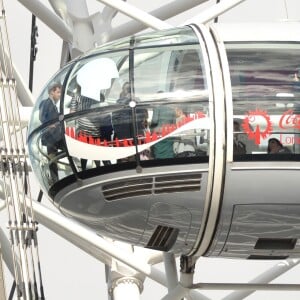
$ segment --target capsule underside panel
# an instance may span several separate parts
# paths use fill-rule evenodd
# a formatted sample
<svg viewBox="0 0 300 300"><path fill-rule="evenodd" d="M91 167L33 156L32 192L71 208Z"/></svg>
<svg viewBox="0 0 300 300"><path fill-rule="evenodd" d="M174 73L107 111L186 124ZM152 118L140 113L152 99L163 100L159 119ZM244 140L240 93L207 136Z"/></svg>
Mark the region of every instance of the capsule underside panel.
<svg viewBox="0 0 300 300"><path fill-rule="evenodd" d="M133 244L158 250L167 250L170 246L174 252L187 252L193 245L198 232L202 217L207 185L207 170L197 170L194 165L189 168L185 166L183 171L170 172L175 167L144 169L142 174L136 174L136 170L119 172L116 178L112 178L108 175L96 176L83 182L79 186L77 182L57 194L54 201L63 214L71 216L92 228L100 235L104 232L108 232L109 236L117 240L128 241L128 235ZM176 243L169 246L167 237L160 241L159 237L153 238L158 227L171 233L177 231Z"/></svg>

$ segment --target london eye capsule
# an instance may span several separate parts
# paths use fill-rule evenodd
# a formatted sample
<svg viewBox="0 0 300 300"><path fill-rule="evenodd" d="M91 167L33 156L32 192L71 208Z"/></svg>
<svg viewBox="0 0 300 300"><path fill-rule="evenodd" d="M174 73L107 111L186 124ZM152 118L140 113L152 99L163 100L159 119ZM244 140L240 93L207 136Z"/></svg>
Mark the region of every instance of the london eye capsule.
<svg viewBox="0 0 300 300"><path fill-rule="evenodd" d="M300 216L299 186L300 146L300 49L299 22L265 24L233 24L193 25L130 37L94 49L65 66L48 83L35 104L29 128L28 143L32 167L42 187L62 214L71 217L93 229L98 234L135 245L177 254L251 258L274 258L299 257Z"/></svg>

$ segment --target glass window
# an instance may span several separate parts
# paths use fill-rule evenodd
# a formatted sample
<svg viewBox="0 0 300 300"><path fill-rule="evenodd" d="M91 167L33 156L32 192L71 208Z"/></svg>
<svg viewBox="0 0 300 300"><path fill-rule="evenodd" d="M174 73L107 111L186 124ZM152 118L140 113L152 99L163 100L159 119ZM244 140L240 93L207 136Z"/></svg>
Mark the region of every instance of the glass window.
<svg viewBox="0 0 300 300"><path fill-rule="evenodd" d="M28 141L32 165L36 170L41 183L47 191L55 183L75 172L80 172L90 168L108 167L105 172L118 169L119 165L127 163L127 168L134 168L138 165L162 165L156 161L164 159L167 164L189 163L208 161L210 128L208 101L208 92L202 54L196 36L191 28L186 27L137 37L132 48L128 48L130 41L117 42L115 49L112 44L91 52L88 56L80 58L63 69L52 78L37 100L31 120ZM113 51L107 51L108 47L112 47ZM78 176L86 176L85 172Z"/></svg>
<svg viewBox="0 0 300 300"><path fill-rule="evenodd" d="M300 125L300 84L299 80L300 76L300 43L232 43L226 45L232 85L234 128L234 144L233 146L234 154L289 154L284 156L265 156L283 160L288 158L293 154L300 154L300 137L299 133Z"/></svg>
<svg viewBox="0 0 300 300"><path fill-rule="evenodd" d="M66 138L69 152L78 162L77 166L78 171L102 165L137 161L137 156L140 161L149 160L188 157L208 157L209 129L208 94L201 52L198 45L177 45L170 47L155 47L139 49L128 51L121 51L96 55L77 63L70 74L66 89L70 92L70 99L65 106L65 111L71 114L65 121L66 129ZM112 70L100 65L104 60L111 65ZM102 84L102 77L108 77L108 85Z"/></svg>
<svg viewBox="0 0 300 300"><path fill-rule="evenodd" d="M62 113L60 109L61 105L63 86L66 77L73 65L69 64L53 76L53 77L46 86L37 100L33 109L29 126L29 132L28 145L32 168L36 170L36 174L42 186L48 191L51 186L59 180L73 173L72 172L69 162L63 136L63 123L59 117Z"/></svg>
<svg viewBox="0 0 300 300"><path fill-rule="evenodd" d="M40 113L41 111L42 102L50 98L48 97L54 98L58 98L55 104L58 114L60 111L60 101L62 97L62 90L64 81L69 71L72 67L72 64L69 64L61 70L55 74L51 80L47 84L38 98L34 106L29 125L29 135L37 128L44 123L51 121L53 117L49 115L45 117L45 113L42 117Z"/></svg>
<svg viewBox="0 0 300 300"><path fill-rule="evenodd" d="M92 49L87 55L98 55L108 51L115 51L127 49L127 51L130 47L130 43L134 40L134 47L139 48L165 46L169 46L179 44L197 44L198 40L197 36L193 32L193 30L188 26L183 27L178 27L159 31L155 31L135 36L134 39L126 37L106 44L98 48Z"/></svg>

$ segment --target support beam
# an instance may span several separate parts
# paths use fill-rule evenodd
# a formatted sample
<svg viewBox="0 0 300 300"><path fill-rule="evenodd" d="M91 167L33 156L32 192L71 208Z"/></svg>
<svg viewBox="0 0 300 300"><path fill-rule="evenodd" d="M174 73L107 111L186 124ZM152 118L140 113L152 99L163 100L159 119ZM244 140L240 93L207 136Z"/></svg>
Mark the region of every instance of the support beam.
<svg viewBox="0 0 300 300"><path fill-rule="evenodd" d="M22 77L19 73L12 61L12 66L13 76L16 81L16 89L17 95L22 105L27 107L32 106L34 102L32 94L27 86L24 81ZM0 62L2 71L6 70L4 60L9 61L10 61L10 57L9 59L8 54L3 48L4 47L0 47ZM4 76L8 77L12 75L6 74Z"/></svg>
<svg viewBox="0 0 300 300"><path fill-rule="evenodd" d="M15 276L15 267L18 269L17 270L18 274L18 278L22 278L19 276L21 276L19 272L20 267L19 266L19 261L18 261L16 266L15 265L14 260L12 253L12 247L10 242L5 234L1 228L0 229L0 240L2 256L5 263L8 269L13 277Z"/></svg>
<svg viewBox="0 0 300 300"><path fill-rule="evenodd" d="M71 26L72 23L69 17L67 9L67 5L65 0L48 0L48 1L57 15L60 16L61 19L65 21L68 26Z"/></svg>
<svg viewBox="0 0 300 300"><path fill-rule="evenodd" d="M188 294L189 290L190 289L185 288L179 284L178 284L175 289L174 289L160 300L180 300L182 299Z"/></svg>
<svg viewBox="0 0 300 300"><path fill-rule="evenodd" d="M143 274L149 278L165 286L167 285L166 277L163 273L145 262L134 255L116 247L112 244L99 236L94 232L74 221L61 215L50 209L40 204L33 201L32 204L35 217L36 220L48 228L75 245L84 251L107 265L111 265L111 257L112 257L130 267ZM30 201L28 200L26 204L29 205Z"/></svg>
<svg viewBox="0 0 300 300"><path fill-rule="evenodd" d="M41 2L38 0L33 1L31 0L18 0L19 2L35 15L44 23L66 42L71 43L73 42L73 35L71 29L66 24L63 20L56 15L50 10Z"/></svg>
<svg viewBox="0 0 300 300"><path fill-rule="evenodd" d="M206 9L202 12L196 16L184 22L184 25L189 24L195 23L196 24L204 24L212 20L231 9L236 6L245 1L246 0L227 0L225 1L221 1L218 3Z"/></svg>
<svg viewBox="0 0 300 300"><path fill-rule="evenodd" d="M162 20L165 20L175 16L185 11L195 7L207 1L208 0L184 0L186 1L179 0L175 0L148 13L151 15ZM131 35L141 31L147 28L147 27L144 23L134 20L131 21L114 28L113 32L112 32L110 40L114 40L123 37Z"/></svg>
<svg viewBox="0 0 300 300"><path fill-rule="evenodd" d="M33 96L29 89L27 85L24 81L22 77L19 73L14 64L12 65L13 69L14 77L15 77L17 85L16 86L16 90L18 98L22 106L27 107L31 107L33 106L35 101L34 102Z"/></svg>
<svg viewBox="0 0 300 300"><path fill-rule="evenodd" d="M300 263L300 260L292 259L287 259L289 260L279 262L277 264L261 274L249 282L250 284L261 283L268 283L275 279L286 272ZM243 299L256 291L247 291L244 290L240 291L236 291L226 296L223 300L236 300Z"/></svg>
<svg viewBox="0 0 300 300"><path fill-rule="evenodd" d="M164 262L167 280L168 286L168 291L170 292L176 287L178 283L178 279L177 272L176 263L174 254L166 252L165 251L163 255L164 259Z"/></svg>
<svg viewBox="0 0 300 300"><path fill-rule="evenodd" d="M167 287L167 280L165 274L139 258L140 257L116 247L109 242L99 236L94 232L74 221L61 215L39 203L32 201L33 212L36 220L66 240L70 242L95 258L110 266L112 257L160 284ZM208 298L202 295L197 291L190 291L190 295L192 295L194 300L207 300ZM29 200L25 202L29 209Z"/></svg>
<svg viewBox="0 0 300 300"><path fill-rule="evenodd" d="M4 269L3 269L1 249L0 247L0 300L3 300L7 299L6 295L5 282Z"/></svg>
<svg viewBox="0 0 300 300"><path fill-rule="evenodd" d="M258 291L267 291L265 290L272 291L300 291L300 284L264 284L238 283L197 283L199 284L194 284L189 287L193 289L214 290L237 290Z"/></svg>
<svg viewBox="0 0 300 300"><path fill-rule="evenodd" d="M112 259L112 263L110 269L110 279L111 283L109 287L109 290L113 300L119 300L124 299L124 294L128 299L139 300L140 296L143 290L143 285L145 278L145 276L124 264L115 259ZM128 253L134 254L134 246L116 241L111 241L114 245Z"/></svg>
<svg viewBox="0 0 300 300"><path fill-rule="evenodd" d="M77 0L70 2L72 1L67 2L67 9L68 15L72 22L73 36L73 40L71 54L72 58L74 58L94 47L93 40L93 31L92 24L89 18L89 14L87 4L85 0Z"/></svg>
<svg viewBox="0 0 300 300"><path fill-rule="evenodd" d="M161 30L170 28L174 27L167 23L156 18L147 13L143 10L139 9L134 6L124 2L120 0L96 0L106 5L116 9L129 17L130 17L141 22L147 26L155 30Z"/></svg>

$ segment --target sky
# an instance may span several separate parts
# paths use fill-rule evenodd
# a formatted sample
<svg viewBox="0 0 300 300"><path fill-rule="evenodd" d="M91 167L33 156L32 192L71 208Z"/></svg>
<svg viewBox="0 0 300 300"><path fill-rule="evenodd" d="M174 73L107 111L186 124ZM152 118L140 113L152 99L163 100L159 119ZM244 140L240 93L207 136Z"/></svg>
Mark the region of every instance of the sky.
<svg viewBox="0 0 300 300"><path fill-rule="evenodd" d="M104 265L41 225L38 232L40 256L45 293L47 300L70 299L74 300L91 299L107 299L107 293L105 279ZM31 14L16 0L4 0L13 62L25 81L28 82L30 46ZM299 19L300 4L299 0L270 0L248 0L222 17L219 21L226 22L271 21L281 19ZM202 280L206 282L223 282L228 280L228 274L231 282L248 281L270 266L274 265L273 261L256 263L248 261L213 259L201 259L197 262L195 281ZM34 69L33 96L37 97L45 84L59 68L62 42L56 34L52 32L42 23L38 20L38 51ZM160 299L166 294L167 290L151 280L147 279L144 285L144 291L140 300ZM251 300L255 299L274 300L285 298L290 300L299 299L300 292L258 292L245 299ZM212 5L214 0L207 3L167 21L175 26L192 17L206 7ZM129 0L128 2L146 11L159 7L163 3L167 3L167 0L157 0L147 1ZM296 283L297 277L299 281L300 267L295 267L275 282L283 282ZM213 299L220 299L230 292L216 291L202 292ZM103 7L95 0L89 0L90 14ZM127 17L119 15L115 19L114 24L121 24L127 21ZM37 183L32 176L33 196L37 195L39 188ZM43 203L51 208L50 201L44 198ZM3 227L6 219L2 217Z"/></svg>

